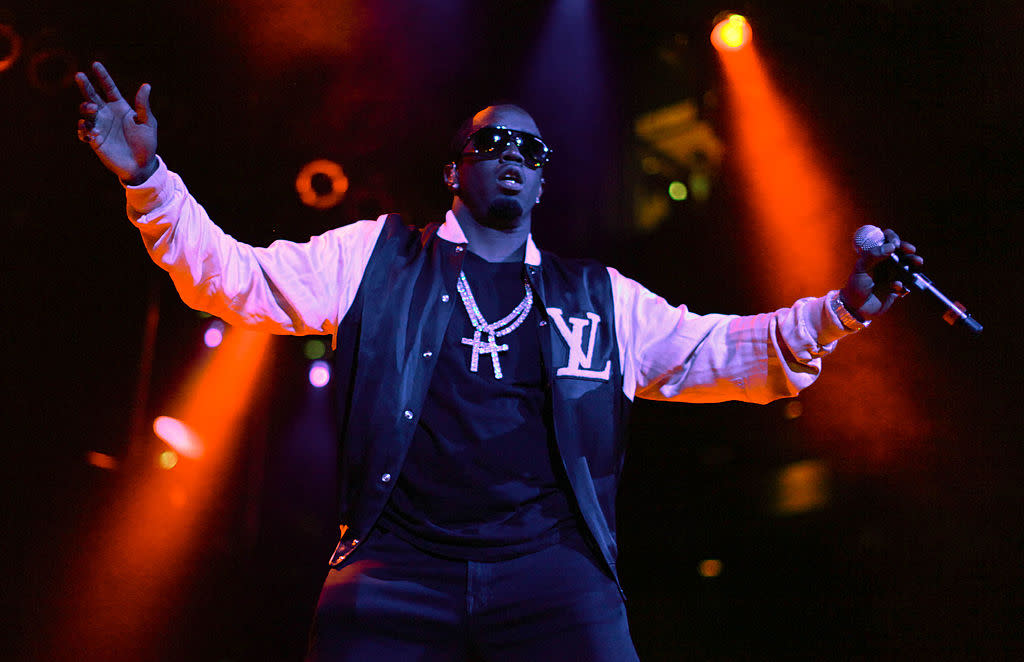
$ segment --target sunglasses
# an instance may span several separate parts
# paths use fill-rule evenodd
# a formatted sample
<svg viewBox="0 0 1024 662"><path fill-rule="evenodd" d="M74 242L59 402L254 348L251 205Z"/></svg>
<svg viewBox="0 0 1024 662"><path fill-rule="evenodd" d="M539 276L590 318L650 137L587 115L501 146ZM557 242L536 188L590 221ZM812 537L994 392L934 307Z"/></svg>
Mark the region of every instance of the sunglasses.
<svg viewBox="0 0 1024 662"><path fill-rule="evenodd" d="M482 159L489 159L498 158L507 147L514 143L524 160L525 165L533 170L539 168L547 163L553 150L546 145L539 137L532 134L499 126L492 126L479 129L470 135L462 146L462 155L470 154ZM472 145L472 151L466 152L466 147Z"/></svg>

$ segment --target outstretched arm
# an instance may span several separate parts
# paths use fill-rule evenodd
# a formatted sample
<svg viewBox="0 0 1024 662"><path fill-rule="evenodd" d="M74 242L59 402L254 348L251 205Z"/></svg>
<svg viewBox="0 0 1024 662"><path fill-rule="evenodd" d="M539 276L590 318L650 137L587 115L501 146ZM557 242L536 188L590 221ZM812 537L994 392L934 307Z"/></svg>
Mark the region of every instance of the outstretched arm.
<svg viewBox="0 0 1024 662"><path fill-rule="evenodd" d="M150 85L140 86L133 107L125 100L105 68L96 61L91 68L92 78L81 72L75 78L85 100L80 106L77 137L90 145L103 164L126 185L129 218L138 228L152 259L169 273L185 304L218 316L228 322L273 333L294 334L333 334L355 296L363 272L383 223L361 222L335 229L303 243L279 241L266 248L257 248L236 240L219 229L188 191L180 178L168 170L156 155L157 125L149 106Z"/></svg>
<svg viewBox="0 0 1024 662"><path fill-rule="evenodd" d="M865 323L885 313L906 289L887 266L890 255L898 251L916 266L923 262L912 245L899 239L894 231L885 230L885 243L861 254L844 288L819 298L807 298L772 313L752 316L696 315L683 306L677 308L610 268L615 297L617 333L626 395L654 399L702 402L733 400L763 402L794 395L818 378L822 358L833 350L838 339L864 327Z"/></svg>
<svg viewBox="0 0 1024 662"><path fill-rule="evenodd" d="M82 72L76 74L75 79L84 99L79 108L78 133L79 139L89 144L104 165L126 185L137 185L149 178L157 168L156 150L157 146L157 123L149 106L150 85L144 84L137 91L134 108L124 99L110 75L100 62L93 62L91 69L99 90L94 87L88 76Z"/></svg>

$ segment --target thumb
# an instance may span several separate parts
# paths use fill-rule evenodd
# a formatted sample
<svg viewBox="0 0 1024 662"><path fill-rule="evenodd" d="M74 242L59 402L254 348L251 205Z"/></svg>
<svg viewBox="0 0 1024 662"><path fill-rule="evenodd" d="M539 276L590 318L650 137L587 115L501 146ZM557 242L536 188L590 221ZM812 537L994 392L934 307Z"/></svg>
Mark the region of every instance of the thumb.
<svg viewBox="0 0 1024 662"><path fill-rule="evenodd" d="M150 124L152 119L152 111L149 102L149 98L151 90L151 86L147 83L140 86L135 98L135 109L136 117L135 122L138 124Z"/></svg>
<svg viewBox="0 0 1024 662"><path fill-rule="evenodd" d="M899 298L898 293L891 293L883 297L880 297L880 307L876 315L880 315L888 311Z"/></svg>

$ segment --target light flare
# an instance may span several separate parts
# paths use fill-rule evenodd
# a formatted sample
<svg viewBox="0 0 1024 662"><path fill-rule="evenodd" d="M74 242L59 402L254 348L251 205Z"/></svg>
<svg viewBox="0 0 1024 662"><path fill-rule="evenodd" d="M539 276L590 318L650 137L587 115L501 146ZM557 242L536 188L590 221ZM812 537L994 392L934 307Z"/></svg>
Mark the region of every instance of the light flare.
<svg viewBox="0 0 1024 662"><path fill-rule="evenodd" d="M204 331L204 344L209 348L216 348L222 343L224 334L222 325L217 324L213 324Z"/></svg>
<svg viewBox="0 0 1024 662"><path fill-rule="evenodd" d="M326 361L318 360L312 363L308 375L309 381L315 388L323 388L330 382L331 374L330 366Z"/></svg>
<svg viewBox="0 0 1024 662"><path fill-rule="evenodd" d="M748 21L744 16L737 14L729 14L715 25L711 34L711 40L716 49L720 51L735 51L743 48L750 43L752 36L752 31Z"/></svg>
<svg viewBox="0 0 1024 662"><path fill-rule="evenodd" d="M158 416L153 423L153 429L155 434L183 456L194 459L202 455L203 444L198 434L182 421L171 416Z"/></svg>

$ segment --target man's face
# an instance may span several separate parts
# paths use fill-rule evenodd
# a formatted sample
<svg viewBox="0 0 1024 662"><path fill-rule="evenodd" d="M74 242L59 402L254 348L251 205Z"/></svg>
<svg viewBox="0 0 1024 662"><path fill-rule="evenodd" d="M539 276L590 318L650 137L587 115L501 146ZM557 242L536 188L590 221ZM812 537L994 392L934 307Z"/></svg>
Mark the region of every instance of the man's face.
<svg viewBox="0 0 1024 662"><path fill-rule="evenodd" d="M467 146L456 164L458 189L453 189L480 224L501 229L510 229L517 226L522 216L538 202L543 187L542 168L534 169L528 167L514 141L510 141L499 150L497 158L481 158L471 153L473 147ZM491 106L474 115L470 134L481 128L499 126L540 136L540 132L532 117L517 107L509 106Z"/></svg>

